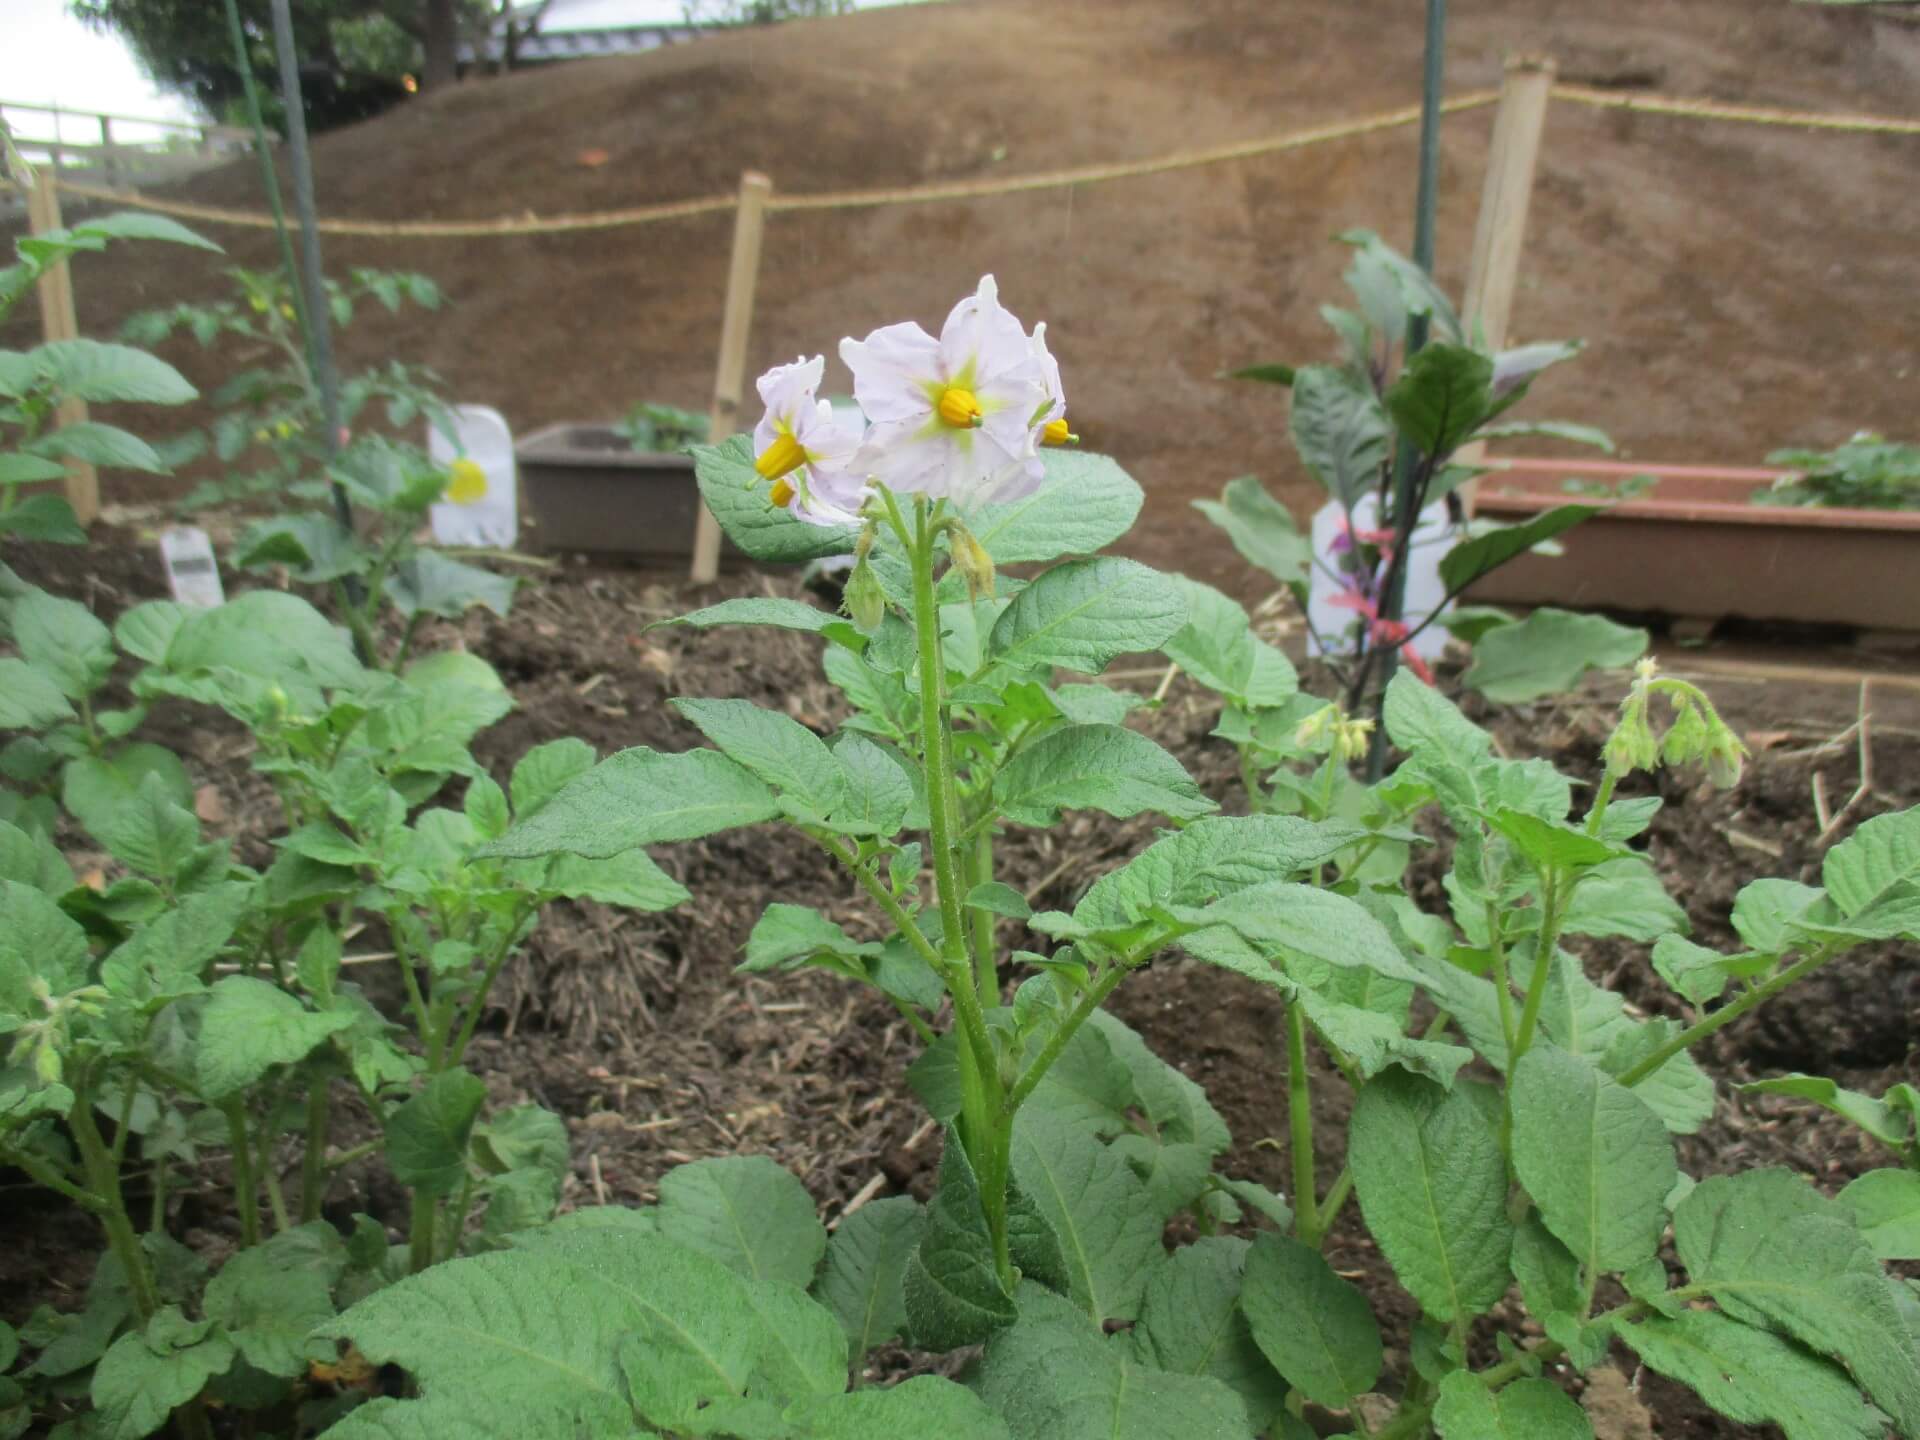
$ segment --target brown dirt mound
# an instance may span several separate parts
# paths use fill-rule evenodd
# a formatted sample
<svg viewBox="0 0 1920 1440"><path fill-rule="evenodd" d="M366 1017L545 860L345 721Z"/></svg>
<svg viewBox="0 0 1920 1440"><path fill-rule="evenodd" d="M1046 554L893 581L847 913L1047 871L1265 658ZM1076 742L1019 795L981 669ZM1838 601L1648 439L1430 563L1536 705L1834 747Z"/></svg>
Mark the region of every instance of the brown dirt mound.
<svg viewBox="0 0 1920 1440"><path fill-rule="evenodd" d="M595 210L729 191L750 166L790 193L991 175L1154 155L1330 122L1411 103L1418 96L1421 35L1415 12L1390 0L1219 0L1170 6L1155 0L957 0L724 36L635 58L582 62L463 86L319 141L316 158L323 214L393 220ZM982 271L995 271L1016 314L1049 320L1081 433L1134 470L1151 493L1135 552L1204 574L1221 547L1184 502L1252 469L1303 512L1317 497L1283 441L1283 410L1270 390L1215 378L1232 365L1328 353L1316 306L1339 298L1337 230L1362 224L1407 242L1415 142L1409 129L1277 156L1124 182L969 202L773 217L749 362L759 367L907 315L932 325ZM1587 336L1590 354L1540 386L1536 412L1597 423L1644 459L1751 461L1776 445L1837 443L1855 428L1910 429L1920 337L1911 320L1910 240L1920 222L1913 137L1838 135L1606 113L1562 103L1551 113L1515 337ZM512 240L326 242L329 268L377 264L432 273L455 301L441 317L365 317L343 346L350 363L396 355L436 366L460 398L496 404L517 427L613 416L641 397L703 406L711 380L730 221L719 215L630 229ZM1496 85L1506 52L1550 53L1570 80L1823 110L1912 111L1920 32L1883 17L1769 0L1472 1L1456 5L1447 64L1450 91ZM163 247L130 247L113 261L83 261L77 282L83 328L104 334L133 309L211 293L219 262ZM1492 119L1484 109L1447 121L1443 140L1439 278L1461 289ZM249 162L184 185L192 199L259 208L258 175ZM217 228L237 263L271 264L270 235ZM174 356L202 383L224 376L187 342ZM152 496L150 480L110 476L109 499ZM5 338L23 340L34 319L26 306Z"/></svg>

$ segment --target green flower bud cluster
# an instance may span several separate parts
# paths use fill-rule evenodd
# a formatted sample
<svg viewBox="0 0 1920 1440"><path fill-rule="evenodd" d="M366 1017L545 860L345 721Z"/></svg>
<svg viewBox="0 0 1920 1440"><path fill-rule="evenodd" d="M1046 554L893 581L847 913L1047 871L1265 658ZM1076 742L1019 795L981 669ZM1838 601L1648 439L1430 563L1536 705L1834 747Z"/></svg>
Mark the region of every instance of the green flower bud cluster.
<svg viewBox="0 0 1920 1440"><path fill-rule="evenodd" d="M1609 774L1618 778L1636 770L1656 771L1662 764L1671 767L1700 763L1715 786L1726 790L1739 782L1748 750L1698 687L1676 678L1659 676L1653 658L1640 661L1632 688L1622 706L1621 718L1603 748L1603 759ZM1651 704L1656 695L1666 696L1673 717L1662 736L1656 733Z"/></svg>
<svg viewBox="0 0 1920 1440"><path fill-rule="evenodd" d="M1303 750L1329 753L1342 762L1351 762L1367 755L1375 722L1367 718L1350 718L1338 704L1334 702L1310 715L1296 728L1294 743Z"/></svg>

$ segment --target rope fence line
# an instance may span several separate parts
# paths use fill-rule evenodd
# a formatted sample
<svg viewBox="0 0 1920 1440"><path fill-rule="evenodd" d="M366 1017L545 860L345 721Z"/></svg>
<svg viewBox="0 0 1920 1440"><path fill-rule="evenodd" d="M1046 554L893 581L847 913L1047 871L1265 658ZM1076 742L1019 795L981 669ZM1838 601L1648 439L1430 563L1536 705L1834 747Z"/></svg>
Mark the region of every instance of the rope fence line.
<svg viewBox="0 0 1920 1440"><path fill-rule="evenodd" d="M866 208L986 198L1136 178L1309 148L1321 144L1417 124L1421 109L1416 105L1293 132L1144 160L1074 167L1009 178L961 181L869 190L771 195L764 206L771 213ZM541 216L531 214L470 221L410 221L320 220L318 228L324 234L381 238L459 239L574 233L669 221L734 210L739 196L733 193L605 211ZM1836 132L1920 135L1920 119L1856 114L1833 114L1665 97L1558 84L1551 91L1553 98L1601 109ZM119 204L204 223L272 229L273 218L257 212L155 198L139 192L56 178L56 188L78 198ZM1461 113L1495 104L1500 92L1482 89L1443 102L1443 113Z"/></svg>

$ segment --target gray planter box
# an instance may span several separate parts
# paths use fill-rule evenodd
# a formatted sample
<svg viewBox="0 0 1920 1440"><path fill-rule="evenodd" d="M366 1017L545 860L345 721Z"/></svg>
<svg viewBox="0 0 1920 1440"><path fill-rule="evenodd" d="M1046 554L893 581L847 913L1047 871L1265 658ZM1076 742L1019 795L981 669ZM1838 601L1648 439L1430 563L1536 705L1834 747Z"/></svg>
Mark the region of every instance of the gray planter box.
<svg viewBox="0 0 1920 1440"><path fill-rule="evenodd" d="M690 559L701 504L692 461L689 455L637 453L612 425L566 422L535 431L514 447L523 499L533 525L532 544L542 551L578 551L664 562ZM739 553L723 538L723 556L738 561Z"/></svg>

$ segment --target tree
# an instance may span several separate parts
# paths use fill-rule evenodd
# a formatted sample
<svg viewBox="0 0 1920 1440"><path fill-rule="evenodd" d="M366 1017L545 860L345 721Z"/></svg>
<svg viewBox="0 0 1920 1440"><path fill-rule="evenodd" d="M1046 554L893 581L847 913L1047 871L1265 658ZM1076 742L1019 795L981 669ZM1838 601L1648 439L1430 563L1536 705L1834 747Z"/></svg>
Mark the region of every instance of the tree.
<svg viewBox="0 0 1920 1440"><path fill-rule="evenodd" d="M406 77L415 74L427 88L454 80L460 27L474 20L485 23L486 0L300 0L290 7L309 127L317 130L363 118L404 98ZM158 86L181 94L212 116L226 116L243 99L243 88L220 0L70 0L71 12L93 28L120 33ZM251 66L265 96L279 93L269 0L239 0Z"/></svg>

